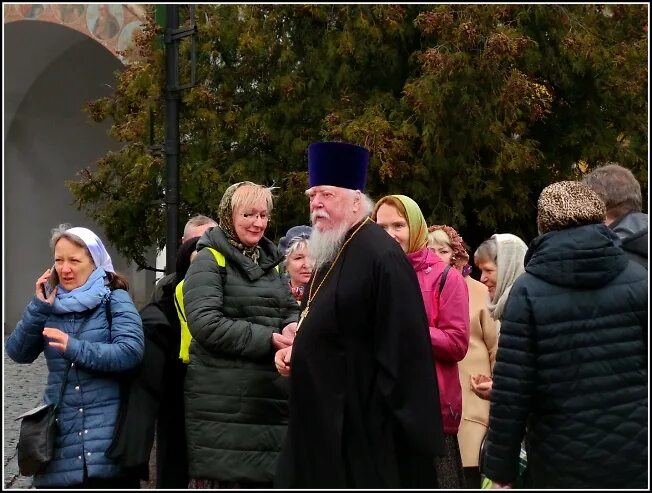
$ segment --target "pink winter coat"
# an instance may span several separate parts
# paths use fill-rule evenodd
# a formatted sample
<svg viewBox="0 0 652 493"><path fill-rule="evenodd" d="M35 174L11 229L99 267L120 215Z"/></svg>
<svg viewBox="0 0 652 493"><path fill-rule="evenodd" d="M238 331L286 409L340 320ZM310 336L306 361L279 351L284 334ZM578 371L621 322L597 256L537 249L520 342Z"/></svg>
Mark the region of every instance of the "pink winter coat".
<svg viewBox="0 0 652 493"><path fill-rule="evenodd" d="M449 269L440 300L439 287L441 277L446 265L436 254L427 248L406 255L416 272L421 289L429 325L431 343L435 360L436 373L438 381L442 419L444 432L448 434L457 434L462 414L462 394L458 371L458 362L464 358L468 349L470 333L468 288L461 273L453 267Z"/></svg>

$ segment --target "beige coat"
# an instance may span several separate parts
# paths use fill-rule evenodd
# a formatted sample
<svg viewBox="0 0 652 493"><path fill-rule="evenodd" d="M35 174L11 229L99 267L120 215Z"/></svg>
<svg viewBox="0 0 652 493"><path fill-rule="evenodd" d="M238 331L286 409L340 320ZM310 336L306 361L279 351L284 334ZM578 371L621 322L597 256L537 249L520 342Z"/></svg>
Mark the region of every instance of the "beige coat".
<svg viewBox="0 0 652 493"><path fill-rule="evenodd" d="M470 375L480 373L491 377L496 354L497 344L497 334L496 323L491 317L487 307L489 297L487 287L468 276L465 278L469 292L470 330L470 340L468 350L464 359L458 363L459 374L462 390L462 418L458 433L458 441L464 467L477 467L480 445L488 426L489 408L490 402L479 398L472 392L470 384Z"/></svg>

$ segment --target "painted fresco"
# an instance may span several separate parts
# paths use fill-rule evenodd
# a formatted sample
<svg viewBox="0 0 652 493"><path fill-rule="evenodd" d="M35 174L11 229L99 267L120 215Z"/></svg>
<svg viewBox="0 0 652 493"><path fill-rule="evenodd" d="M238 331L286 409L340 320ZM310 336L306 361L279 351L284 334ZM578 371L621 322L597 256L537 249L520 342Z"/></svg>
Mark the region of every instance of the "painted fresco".
<svg viewBox="0 0 652 493"><path fill-rule="evenodd" d="M139 31L146 14L146 5L142 4L4 4L4 22L27 21L33 21L50 22L63 25L81 32L94 39L115 55L122 59L118 53L129 49L135 33Z"/></svg>

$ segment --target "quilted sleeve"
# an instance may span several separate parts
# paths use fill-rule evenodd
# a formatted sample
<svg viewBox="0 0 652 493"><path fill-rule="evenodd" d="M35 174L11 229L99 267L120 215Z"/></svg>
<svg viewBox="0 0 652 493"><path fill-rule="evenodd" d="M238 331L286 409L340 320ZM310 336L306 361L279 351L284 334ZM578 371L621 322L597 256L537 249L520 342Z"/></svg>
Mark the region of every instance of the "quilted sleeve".
<svg viewBox="0 0 652 493"><path fill-rule="evenodd" d="M192 338L205 348L213 352L254 359L268 359L272 353L272 333L280 332L280 328L257 324L244 319L232 318L225 315L223 281L218 266L208 249L202 249L191 264L183 284L183 295L188 327Z"/></svg>
<svg viewBox="0 0 652 493"><path fill-rule="evenodd" d="M6 350L9 357L14 361L18 363L32 363L39 355L43 351L44 345L42 332L49 316L52 312L52 307L49 303L39 300L35 295L26 308L20 320L8 338L6 344Z"/></svg>
<svg viewBox="0 0 652 493"><path fill-rule="evenodd" d="M114 290L111 295L111 306L112 320L110 330L103 305L99 308L88 322L79 337L69 337L67 348L64 354L70 360L85 368L103 372L122 372L133 368L139 364L143 357L144 351L144 336L141 318L135 306L128 293L123 290ZM91 330L110 331L110 342L93 342L85 338L83 332Z"/></svg>
<svg viewBox="0 0 652 493"><path fill-rule="evenodd" d="M519 469L519 454L535 387L536 371L535 339L532 329L532 311L522 276L513 286L506 306L501 324L501 332L493 376L488 433L482 467L485 474L489 479L502 483L511 483L516 480Z"/></svg>

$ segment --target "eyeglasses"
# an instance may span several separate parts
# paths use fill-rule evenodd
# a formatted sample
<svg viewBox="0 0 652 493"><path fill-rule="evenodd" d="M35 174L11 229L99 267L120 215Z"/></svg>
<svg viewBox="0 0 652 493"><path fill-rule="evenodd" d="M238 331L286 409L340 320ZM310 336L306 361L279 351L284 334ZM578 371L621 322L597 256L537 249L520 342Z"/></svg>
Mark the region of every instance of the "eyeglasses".
<svg viewBox="0 0 652 493"><path fill-rule="evenodd" d="M270 215L268 213L264 212L262 213L243 213L239 214L243 217L244 220L248 221L253 222L258 219L260 219L263 221L267 221L270 219Z"/></svg>

